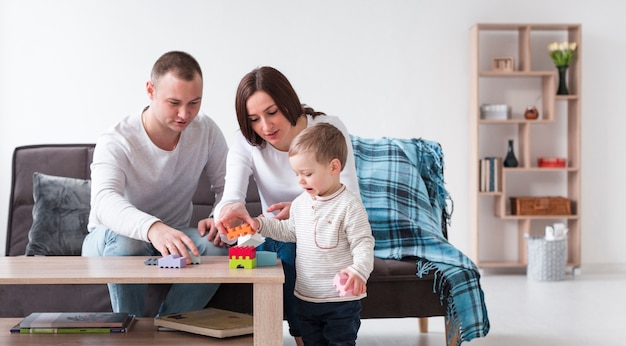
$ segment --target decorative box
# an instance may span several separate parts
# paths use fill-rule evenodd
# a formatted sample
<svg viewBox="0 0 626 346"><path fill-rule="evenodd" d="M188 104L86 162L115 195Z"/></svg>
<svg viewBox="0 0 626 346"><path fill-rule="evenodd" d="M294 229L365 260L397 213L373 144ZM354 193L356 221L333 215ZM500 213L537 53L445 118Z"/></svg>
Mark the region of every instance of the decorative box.
<svg viewBox="0 0 626 346"><path fill-rule="evenodd" d="M510 119L511 115L511 107L506 104L483 104L480 108L481 119L496 120L503 120Z"/></svg>
<svg viewBox="0 0 626 346"><path fill-rule="evenodd" d="M570 199L563 197L510 197L511 207L511 213L514 215L571 215Z"/></svg>
<svg viewBox="0 0 626 346"><path fill-rule="evenodd" d="M493 71L500 72L510 72L514 71L515 67L514 64L514 58L512 57L503 57L499 58L494 58L492 63L492 67Z"/></svg>
<svg viewBox="0 0 626 346"><path fill-rule="evenodd" d="M567 166L567 159L565 158L557 158L559 157L551 158L542 157L538 158L538 165L539 167L552 168L563 168Z"/></svg>

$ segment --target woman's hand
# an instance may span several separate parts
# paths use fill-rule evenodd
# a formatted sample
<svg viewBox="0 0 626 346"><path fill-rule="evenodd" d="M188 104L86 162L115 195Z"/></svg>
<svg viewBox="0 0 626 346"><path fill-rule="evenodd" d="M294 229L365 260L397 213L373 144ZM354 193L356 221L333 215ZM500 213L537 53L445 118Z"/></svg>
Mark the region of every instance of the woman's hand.
<svg viewBox="0 0 626 346"><path fill-rule="evenodd" d="M237 225L241 223L253 224L253 220L245 207L242 203L228 203L221 209L220 214L215 220L215 225L221 234L226 234L228 229Z"/></svg>
<svg viewBox="0 0 626 346"><path fill-rule="evenodd" d="M291 202L279 202L268 207L267 211L271 213L278 210L279 211L275 216L274 218L280 220L285 220L289 218L290 212Z"/></svg>

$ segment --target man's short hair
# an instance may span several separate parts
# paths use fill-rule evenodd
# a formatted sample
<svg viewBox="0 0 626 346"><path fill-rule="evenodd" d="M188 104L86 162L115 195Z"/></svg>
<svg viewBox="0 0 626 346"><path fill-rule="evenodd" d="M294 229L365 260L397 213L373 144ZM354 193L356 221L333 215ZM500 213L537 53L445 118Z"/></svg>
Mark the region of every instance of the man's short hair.
<svg viewBox="0 0 626 346"><path fill-rule="evenodd" d="M161 77L171 71L175 77L187 81L192 81L198 74L202 79L202 72L199 64L195 58L186 52L178 51L171 51L164 54L160 57L158 59L153 66L151 73L151 81L155 84Z"/></svg>

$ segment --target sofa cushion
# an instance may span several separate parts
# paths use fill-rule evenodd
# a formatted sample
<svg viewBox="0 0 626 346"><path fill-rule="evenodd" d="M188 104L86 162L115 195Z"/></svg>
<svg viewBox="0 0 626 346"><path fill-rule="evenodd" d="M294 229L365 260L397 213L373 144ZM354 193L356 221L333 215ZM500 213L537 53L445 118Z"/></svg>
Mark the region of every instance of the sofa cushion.
<svg viewBox="0 0 626 346"><path fill-rule="evenodd" d="M33 191L34 205L32 214L33 218L33 223L29 232L29 242L26 248L26 255L80 255L83 240L87 233L87 225L90 208L90 180L54 176L36 172L33 175Z"/></svg>

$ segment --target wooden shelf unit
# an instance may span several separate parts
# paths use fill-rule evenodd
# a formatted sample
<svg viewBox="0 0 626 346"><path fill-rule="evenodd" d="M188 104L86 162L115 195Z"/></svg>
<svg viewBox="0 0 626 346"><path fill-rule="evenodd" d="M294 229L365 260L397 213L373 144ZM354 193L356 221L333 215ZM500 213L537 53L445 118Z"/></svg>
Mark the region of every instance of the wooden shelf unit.
<svg viewBox="0 0 626 346"><path fill-rule="evenodd" d="M469 254L478 266L484 268L517 268L526 266L528 258L525 234L536 236L543 235L545 226L557 222L564 222L569 228L567 265L574 268L581 266L581 80L581 24L503 24L487 23L473 25L470 30L469 63L469 204L470 238ZM517 196L545 197L557 195L570 198L572 215L512 215L509 198ZM502 168L497 191L491 192L480 191L479 173L480 169L479 160L489 156L506 157L507 139L514 139L516 157L520 165L514 168ZM555 42L577 42L576 56L568 68L567 77L569 95L556 95L558 80L557 70L549 56L548 43ZM512 117L503 120L481 119L480 108L481 104L509 104L512 109ZM567 157L567 166L562 168L546 168L537 166L537 157ZM496 71L492 69L492 60L503 56L514 57L514 71ZM535 106L539 111L539 119L529 120L523 117L525 106Z"/></svg>

